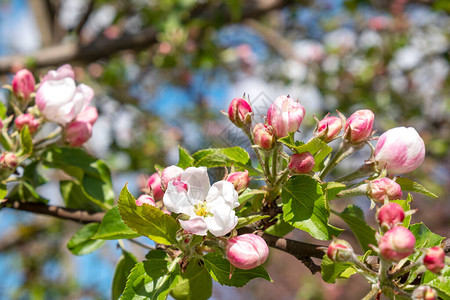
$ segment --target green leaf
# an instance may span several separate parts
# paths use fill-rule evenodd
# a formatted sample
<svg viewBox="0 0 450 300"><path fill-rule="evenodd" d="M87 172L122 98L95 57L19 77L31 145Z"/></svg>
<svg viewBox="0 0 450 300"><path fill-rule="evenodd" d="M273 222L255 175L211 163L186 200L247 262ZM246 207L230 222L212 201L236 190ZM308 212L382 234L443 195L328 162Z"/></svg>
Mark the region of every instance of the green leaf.
<svg viewBox="0 0 450 300"><path fill-rule="evenodd" d="M410 210L410 205L409 203L413 200L411 194L408 193L408 196L406 200L394 200L390 202L394 202L398 204L402 207L405 212ZM407 228L409 227L411 219L411 215L407 215L409 216L406 216L403 222L403 226Z"/></svg>
<svg viewBox="0 0 450 300"><path fill-rule="evenodd" d="M1 101L0 103L0 119L4 120L7 116L7 108Z"/></svg>
<svg viewBox="0 0 450 300"><path fill-rule="evenodd" d="M265 218L270 217L267 215L262 216L260 215L251 215L253 216L244 217L240 217L236 226L235 229L239 229L240 228L248 225Z"/></svg>
<svg viewBox="0 0 450 300"><path fill-rule="evenodd" d="M135 265L129 276L123 293L121 299L124 300L139 300L144 299L161 300L165 299L169 293L176 285L178 280L179 270L178 264L175 262L170 262L164 259L159 258L157 259L149 259Z"/></svg>
<svg viewBox="0 0 450 300"><path fill-rule="evenodd" d="M418 183L411 180L403 177L396 178L396 182L401 186L402 191L411 191L421 193L428 196L435 198L438 198L438 196L424 187Z"/></svg>
<svg viewBox="0 0 450 300"><path fill-rule="evenodd" d="M240 204L242 204L257 196L263 197L266 193L266 191L255 189L251 189L247 188L239 197L238 199Z"/></svg>
<svg viewBox="0 0 450 300"><path fill-rule="evenodd" d="M41 174L39 161L34 161L26 166L25 168L24 166L24 172L22 178L31 184L31 185L36 187L44 184L48 182L48 180Z"/></svg>
<svg viewBox="0 0 450 300"><path fill-rule="evenodd" d="M283 215L284 220L296 228L306 231L314 237L321 240L329 240L334 236L338 236L342 230L328 224L329 215L330 213L326 206L325 199L321 185L311 177L306 175L297 175L291 177L284 185L282 191Z"/></svg>
<svg viewBox="0 0 450 300"><path fill-rule="evenodd" d="M276 223L268 228L263 232L280 237L283 237L295 229L293 226L286 222L282 220L281 216L280 216Z"/></svg>
<svg viewBox="0 0 450 300"><path fill-rule="evenodd" d="M20 134L20 138L22 150L20 155L25 155L30 154L33 150L33 146L32 137L30 132L28 126L26 126L21 130Z"/></svg>
<svg viewBox="0 0 450 300"><path fill-rule="evenodd" d="M429 285L437 290L439 295L442 299L450 299L450 266L448 265L447 264L441 272L442 276L439 276L429 271L426 271L422 279L422 284L426 284Z"/></svg>
<svg viewBox="0 0 450 300"><path fill-rule="evenodd" d="M171 296L178 300L205 300L210 298L212 294L212 281L211 277L205 267L199 264L198 260L190 261L185 272L180 274L178 279L178 283L176 287L171 291Z"/></svg>
<svg viewBox="0 0 450 300"><path fill-rule="evenodd" d="M336 196L340 191L344 190L346 186L344 184L337 182L327 182L322 184L322 188L324 192L326 200L328 203L336 198Z"/></svg>
<svg viewBox="0 0 450 300"><path fill-rule="evenodd" d="M112 283L112 299L115 300L119 299L125 288L127 278L133 268L137 264L137 259L129 252L122 250L122 255L119 260L116 266Z"/></svg>
<svg viewBox="0 0 450 300"><path fill-rule="evenodd" d="M336 279L345 278L349 277L357 271L352 267L352 263L339 263L331 261L326 254L325 254L322 260L321 267L321 274L324 281L328 283L335 283Z"/></svg>
<svg viewBox="0 0 450 300"><path fill-rule="evenodd" d="M5 184L1 183L0 184L0 200L4 199L7 193L7 188Z"/></svg>
<svg viewBox="0 0 450 300"><path fill-rule="evenodd" d="M72 209L81 209L91 211L101 211L100 207L91 201L86 195L80 185L73 181L60 181L60 191L66 207Z"/></svg>
<svg viewBox="0 0 450 300"><path fill-rule="evenodd" d="M44 198L38 194L34 187L29 183L26 181L20 181L18 185L14 186L14 187L9 193L6 198L7 198L12 201L19 201L32 202L45 203L45 204L49 202L49 200Z"/></svg>
<svg viewBox="0 0 450 300"><path fill-rule="evenodd" d="M221 284L230 286L241 287L248 283L251 280L255 278L262 278L267 280L272 281L265 269L261 266L248 270L244 270L236 268L233 273L231 280L229 277L231 266L228 260L224 258L221 254L217 253L209 253L204 256L204 262L207 269L212 278Z"/></svg>
<svg viewBox="0 0 450 300"><path fill-rule="evenodd" d="M415 237L416 241L415 245L416 249L423 248L429 248L435 246L437 246L441 244L444 238L432 232L422 223L417 223L410 226L409 229ZM417 251L409 257L413 261L417 260L421 255L421 251Z"/></svg>
<svg viewBox="0 0 450 300"><path fill-rule="evenodd" d="M179 161L177 165L178 166L183 169L193 166L194 160L194 159L184 147L179 146Z"/></svg>
<svg viewBox="0 0 450 300"><path fill-rule="evenodd" d="M97 232L93 238L96 239L110 240L121 239L128 239L135 238L141 236L138 234L125 224L122 219L120 215L118 207L115 206L107 212L103 218L101 222Z"/></svg>
<svg viewBox="0 0 450 300"><path fill-rule="evenodd" d="M204 166L209 168L216 167L230 167L232 164L238 170L242 170L247 169L250 175L255 175L259 174L251 165L250 157L248 153L243 148L239 147L233 147L229 148L223 148L207 149L201 150L193 154L192 156L195 160L194 167Z"/></svg>
<svg viewBox="0 0 450 300"><path fill-rule="evenodd" d="M98 229L99 225L98 223L91 223L86 225L76 232L68 243L67 246L72 253L76 255L84 255L90 253L94 251L103 245L106 242L102 240L96 240L92 239Z"/></svg>
<svg viewBox="0 0 450 300"><path fill-rule="evenodd" d="M335 214L342 218L349 226L353 233L356 237L362 248L365 252L371 249L368 244L377 245L377 242L375 236L375 230L367 224L365 220L363 211L358 206L354 205L348 205L342 213L335 212Z"/></svg>
<svg viewBox="0 0 450 300"><path fill-rule="evenodd" d="M150 205L137 206L134 198L129 192L126 185L122 190L122 191L119 197L118 209L125 224L139 234L146 236L158 243L168 245L177 244L176 235L179 228L180 228L177 222L170 216L166 214L159 209Z"/></svg>

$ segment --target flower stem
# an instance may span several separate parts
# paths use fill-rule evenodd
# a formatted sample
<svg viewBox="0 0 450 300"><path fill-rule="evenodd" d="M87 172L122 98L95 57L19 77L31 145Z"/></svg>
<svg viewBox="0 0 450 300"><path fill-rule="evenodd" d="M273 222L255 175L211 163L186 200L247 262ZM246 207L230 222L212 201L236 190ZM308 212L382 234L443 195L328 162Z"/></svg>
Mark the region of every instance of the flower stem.
<svg viewBox="0 0 450 300"><path fill-rule="evenodd" d="M342 142L339 149L332 159L322 171L320 174L320 179L323 180L323 179L331 170L335 168L338 163L339 163L347 157L354 153L354 152L358 149L353 146L349 145L348 143Z"/></svg>

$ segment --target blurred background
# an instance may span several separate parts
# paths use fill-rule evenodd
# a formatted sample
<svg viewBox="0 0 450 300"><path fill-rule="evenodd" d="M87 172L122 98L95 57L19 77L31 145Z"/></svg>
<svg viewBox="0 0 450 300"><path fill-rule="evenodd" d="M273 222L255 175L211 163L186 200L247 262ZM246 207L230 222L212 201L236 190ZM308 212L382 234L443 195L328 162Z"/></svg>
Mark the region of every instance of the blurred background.
<svg viewBox="0 0 450 300"><path fill-rule="evenodd" d="M233 145L248 147L248 143L233 128L220 111L225 110L232 98L248 94L257 114L257 121L276 97L285 93L300 101L308 112L297 137L308 140L315 125L313 114L320 119L330 112L336 116L336 109L348 116L357 109L367 108L376 112L375 127L381 133L394 126L414 126L425 141L427 152L425 164L407 177L418 181L440 196L437 200L416 194L411 207L419 209L412 222L423 221L432 231L445 236L450 229L450 162L448 153L450 144L450 86L449 82L450 36L450 1L368 0L364 1L346 0L223 0L207 1L179 0L28 0L0 0L0 84L10 83L15 72L24 67L32 69L37 77L65 63L73 64L78 80L93 87L96 94L94 102L100 113L92 138L86 147L88 152L105 160L113 171L115 188L117 193L127 181L137 197L143 176L155 173L154 164L164 166L177 163L179 143L192 152L208 146L221 147ZM6 209L0 212L0 299L108 299L115 265L120 255L115 243L109 242L92 254L76 257L67 250L66 244L79 225ZM319 274L313 275L295 258L272 249L268 269L275 283L256 280L239 289L214 285L213 299L360 299L370 289L364 279L355 274L348 282L339 282L335 285L323 283ZM370 155L368 146L336 171L338 176L357 167ZM39 191L54 204L61 204L58 182L45 184ZM288 237L318 243L305 234L294 230ZM369 201L363 197L356 202L368 211ZM336 210L341 211L350 201L337 203ZM342 236L357 245L351 234L346 232ZM345 224L333 219L332 224L345 228ZM5 101L6 94L0 89L0 100ZM367 221L373 220L373 211L368 213Z"/></svg>

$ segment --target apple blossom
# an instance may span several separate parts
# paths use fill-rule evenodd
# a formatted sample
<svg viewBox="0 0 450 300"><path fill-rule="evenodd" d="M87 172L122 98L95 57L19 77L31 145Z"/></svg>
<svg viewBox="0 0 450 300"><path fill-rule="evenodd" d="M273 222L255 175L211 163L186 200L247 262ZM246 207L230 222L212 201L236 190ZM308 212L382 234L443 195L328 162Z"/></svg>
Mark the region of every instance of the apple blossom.
<svg viewBox="0 0 450 300"><path fill-rule="evenodd" d="M386 232L380 239L378 245L379 250L382 257L387 260L397 262L404 258L409 256L414 252L415 242L415 238L411 231L402 226L395 226L395 227Z"/></svg>
<svg viewBox="0 0 450 300"><path fill-rule="evenodd" d="M402 174L410 172L414 170L422 164L425 156L425 145L423 140L414 128L397 127L387 131L381 135L375 147L374 158L378 168L381 169L386 168L389 174Z"/></svg>
<svg viewBox="0 0 450 300"><path fill-rule="evenodd" d="M233 184L225 180L219 181L210 186L206 167L189 167L178 177L169 181L166 192L163 199L164 204L168 210L174 213L182 213L190 217L188 221L180 220L181 227L190 233L198 235L206 235L208 230L215 236L222 236L228 233L236 226L238 219L235 215L234 208L239 206L238 194L234 188Z"/></svg>
<svg viewBox="0 0 450 300"><path fill-rule="evenodd" d="M241 269L248 270L256 267L264 263L267 259L269 254L269 250L267 245L265 241L259 236L255 234L244 234L239 236L234 237L228 240L225 250L227 258L233 266Z"/></svg>
<svg viewBox="0 0 450 300"><path fill-rule="evenodd" d="M334 241L329 244L327 251L327 255L330 259L331 260L335 262L346 262L350 260L350 259L353 255L353 250L351 246L347 241L339 239L335 239Z"/></svg>
<svg viewBox="0 0 450 300"><path fill-rule="evenodd" d="M345 124L344 131L344 136L345 140L352 144L356 144L361 143L368 140L368 139L372 134L373 128L374 114L371 110L365 109L363 110L359 110L353 113L347 120Z"/></svg>
<svg viewBox="0 0 450 300"><path fill-rule="evenodd" d="M78 121L77 121L70 123L65 129L65 139L69 144L70 146L75 147L79 147L89 140L89 139L92 135L92 126L90 123L86 122Z"/></svg>
<svg viewBox="0 0 450 300"><path fill-rule="evenodd" d="M328 116L318 122L317 128L315 132L314 136L321 139L325 142L329 142L336 138L338 136L342 129L343 124L343 120L341 118L333 116Z"/></svg>
<svg viewBox="0 0 450 300"><path fill-rule="evenodd" d="M386 228L389 229L401 223L402 223L405 218L405 213L403 209L399 204L392 202L393 203L388 203L382 206L379 210L377 214L377 219L379 224L382 228Z"/></svg>
<svg viewBox="0 0 450 300"><path fill-rule="evenodd" d="M275 143L275 140L272 128L262 123L258 123L254 126L253 131L254 141L256 145L257 145L263 149L268 149L266 150L272 149Z"/></svg>
<svg viewBox="0 0 450 300"><path fill-rule="evenodd" d="M36 132L40 124L38 120L36 120L32 114L24 114L17 116L15 120L15 124L18 130L22 130L25 126L28 126L30 133Z"/></svg>
<svg viewBox="0 0 450 300"><path fill-rule="evenodd" d="M238 193L241 193L246 190L249 185L250 180L248 171L246 170L243 172L233 172L228 175L226 179L227 181L232 183L235 189Z"/></svg>
<svg viewBox="0 0 450 300"><path fill-rule="evenodd" d="M173 165L168 167L167 167L162 171L161 176L161 186L164 190L167 189L168 184L170 180L182 174L184 171L183 169L177 166Z"/></svg>
<svg viewBox="0 0 450 300"><path fill-rule="evenodd" d="M428 249L423 259L423 263L429 271L430 271L434 273L439 273L445 266L445 254L444 250L440 247L436 246Z"/></svg>
<svg viewBox="0 0 450 300"><path fill-rule="evenodd" d="M385 199L392 200L401 199L402 195L401 186L393 180L389 178L386 177L374 180L368 183L368 196L376 202L380 203L384 203Z"/></svg>
<svg viewBox="0 0 450 300"><path fill-rule="evenodd" d="M314 157L308 152L304 152L302 153L297 153L292 155L288 167L293 173L298 174L306 174L311 172L315 165Z"/></svg>
<svg viewBox="0 0 450 300"><path fill-rule="evenodd" d="M148 178L147 185L151 190L153 195L154 200L156 200L157 201L162 199L164 195L164 191L161 188L161 178L159 174L158 173L154 173Z"/></svg>
<svg viewBox="0 0 450 300"><path fill-rule="evenodd" d="M277 97L273 104L269 108L267 115L268 124L272 126L274 130L275 135L279 138L287 136L289 132L296 132L299 128L302 122L305 115L305 110L303 106L298 102L288 96L284 95Z"/></svg>
<svg viewBox="0 0 450 300"><path fill-rule="evenodd" d="M142 195L135 200L136 205L139 206L143 206L141 205L145 204L153 206L156 206L155 203L154 199L151 196L147 195Z"/></svg>
<svg viewBox="0 0 450 300"><path fill-rule="evenodd" d="M36 93L36 104L46 119L60 124L64 126L74 120L80 113L84 111L92 99L94 95L93 89L84 84L76 85L71 67L67 65L62 70L61 68L56 71L50 71L44 78L39 88Z"/></svg>
<svg viewBox="0 0 450 300"><path fill-rule="evenodd" d="M1 155L0 160L0 166L3 168L12 170L16 168L18 164L18 160L16 156L13 153L9 152L5 152Z"/></svg>
<svg viewBox="0 0 450 300"><path fill-rule="evenodd" d="M237 126L241 128L247 125L250 125L252 121L252 109L250 105L245 99L241 98L234 98L230 104L228 110L228 115L231 122L233 123Z"/></svg>
<svg viewBox="0 0 450 300"><path fill-rule="evenodd" d="M21 69L23 70L18 71L15 75L12 82L12 88L14 93L17 97L21 99L27 100L29 99L31 94L35 91L35 83L36 83L33 75L30 71L26 69Z"/></svg>
<svg viewBox="0 0 450 300"><path fill-rule="evenodd" d="M90 123L92 126L95 123L98 117L98 112L96 108L92 106L88 106L75 118L75 121L80 121Z"/></svg>

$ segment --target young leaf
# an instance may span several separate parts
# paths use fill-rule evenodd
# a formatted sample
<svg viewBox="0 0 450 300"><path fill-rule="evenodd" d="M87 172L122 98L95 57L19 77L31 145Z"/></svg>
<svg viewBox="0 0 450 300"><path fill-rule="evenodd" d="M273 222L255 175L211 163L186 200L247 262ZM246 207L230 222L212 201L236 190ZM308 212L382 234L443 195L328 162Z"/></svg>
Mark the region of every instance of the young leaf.
<svg viewBox="0 0 450 300"><path fill-rule="evenodd" d="M429 271L426 271L422 279L422 284L425 284L430 286L434 288L438 291L440 298L445 299L450 299L450 266L448 265L447 264L441 272L442 276L439 276Z"/></svg>
<svg viewBox="0 0 450 300"><path fill-rule="evenodd" d="M113 279L112 284L112 299L115 300L119 299L125 288L127 278L133 268L137 264L137 259L129 252L122 250L122 255L120 258L115 270Z"/></svg>
<svg viewBox="0 0 450 300"><path fill-rule="evenodd" d="M90 253L94 251L103 245L106 242L102 240L96 240L92 239L98 229L99 225L98 223L91 223L86 225L76 232L67 245L68 249L75 255L84 255Z"/></svg>
<svg viewBox="0 0 450 300"><path fill-rule="evenodd" d="M0 200L4 199L7 193L7 188L5 184L1 183L0 184Z"/></svg>
<svg viewBox="0 0 450 300"><path fill-rule="evenodd" d="M408 196L406 200L394 200L390 202L394 202L398 204L402 207L405 212L410 210L410 204L409 204L412 200L412 196L408 192ZM409 227L411 218L411 215L407 215L409 216L406 216L403 222L403 226L407 228Z"/></svg>
<svg viewBox="0 0 450 300"><path fill-rule="evenodd" d="M322 260L321 267L321 274L324 281L328 283L335 283L336 279L345 278L349 277L356 272L352 266L352 263L337 263L330 260L326 254L325 254Z"/></svg>
<svg viewBox="0 0 450 300"><path fill-rule="evenodd" d="M282 191L283 217L286 222L297 228L307 232L317 239L326 240L330 240L334 236L338 236L342 230L328 224L329 214L325 201L325 197L320 184L311 177L306 175L297 175L290 178L283 187Z"/></svg>
<svg viewBox="0 0 450 300"><path fill-rule="evenodd" d="M134 198L129 192L126 185L122 190L122 191L119 197L118 209L125 224L139 234L146 236L158 243L168 245L177 244L176 233L178 231L179 227L178 223L170 216L166 214L159 209L150 205L137 206Z"/></svg>
<svg viewBox="0 0 450 300"><path fill-rule="evenodd" d="M281 219L281 215L279 215L279 219L278 219L277 223L276 223L268 228L263 232L280 237L283 237L295 229L293 226L286 222Z"/></svg>
<svg viewBox="0 0 450 300"><path fill-rule="evenodd" d="M193 154L192 156L195 160L194 167L204 166L209 168L216 167L230 167L232 164L238 170L242 170L247 169L250 175L255 175L260 174L251 165L250 157L246 150L245 150L240 147L233 147L229 148L225 148L207 149L201 150Z"/></svg>
<svg viewBox="0 0 450 300"><path fill-rule="evenodd" d="M179 276L179 265L175 262L170 262L164 259L150 259L135 265L128 277L125 288L121 298L123 300L142 300L147 299L160 300L164 300L172 289L176 286Z"/></svg>
<svg viewBox="0 0 450 300"><path fill-rule="evenodd" d="M244 217L240 217L236 226L235 229L239 229L240 228L248 225L265 218L270 217L267 215L262 216L258 215L251 215L253 216Z"/></svg>
<svg viewBox="0 0 450 300"><path fill-rule="evenodd" d="M424 187L418 183L411 180L403 177L396 178L396 182L401 186L402 191L411 191L421 193L428 196L435 198L438 198L438 196Z"/></svg>
<svg viewBox="0 0 450 300"><path fill-rule="evenodd" d="M432 232L422 223L417 223L410 226L409 229L415 237L416 241L415 245L416 249L434 247L432 246L437 246L441 244L444 238ZM413 261L417 260L421 255L421 251L417 251L409 257Z"/></svg>
<svg viewBox="0 0 450 300"><path fill-rule="evenodd" d="M134 231L124 223L121 217L117 206L115 206L107 212L103 218L101 222L97 232L93 238L94 239L114 240L115 239L128 239L133 238L141 236Z"/></svg>
<svg viewBox="0 0 450 300"><path fill-rule="evenodd" d="M20 155L25 155L30 154L33 150L33 146L32 137L30 132L28 126L26 126L21 130L20 134L20 138L22 150Z"/></svg>
<svg viewBox="0 0 450 300"><path fill-rule="evenodd" d="M178 279L178 283L175 288L171 292L171 296L177 300L205 300L210 298L212 294L212 280L210 275L204 266L199 264L198 260L193 260L189 262L189 263L185 272L180 274Z"/></svg>
<svg viewBox="0 0 450 300"><path fill-rule="evenodd" d="M193 166L194 160L194 159L184 147L179 146L179 161L177 165L178 166L183 169Z"/></svg>
<svg viewBox="0 0 450 300"><path fill-rule="evenodd" d="M347 223L358 240L364 252L370 250L369 244L376 245L377 243L375 236L375 230L367 224L365 220L363 211L358 206L354 205L348 205L342 213L333 212L337 215L343 219Z"/></svg>
<svg viewBox="0 0 450 300"><path fill-rule="evenodd" d="M252 279L260 277L269 281L272 281L266 270L261 266L248 270L244 270L236 268L233 272L231 279L229 278L231 266L228 260L224 258L221 254L217 253L210 253L204 256L204 262L206 267L212 278L221 284L230 286L241 287L248 283Z"/></svg>

